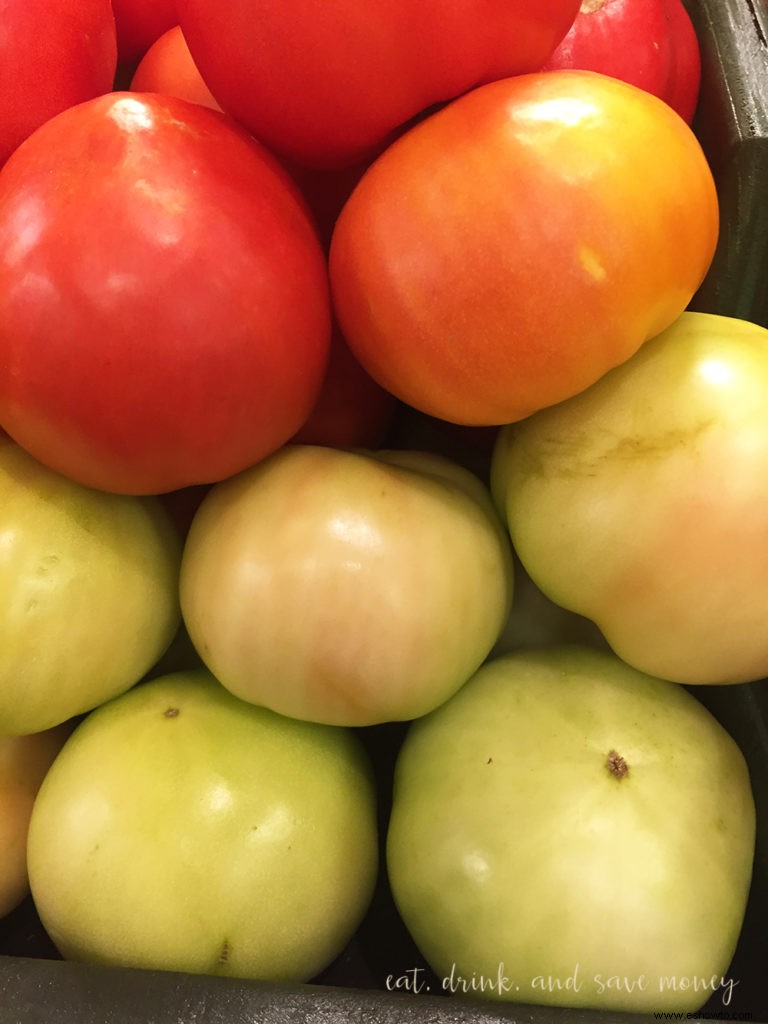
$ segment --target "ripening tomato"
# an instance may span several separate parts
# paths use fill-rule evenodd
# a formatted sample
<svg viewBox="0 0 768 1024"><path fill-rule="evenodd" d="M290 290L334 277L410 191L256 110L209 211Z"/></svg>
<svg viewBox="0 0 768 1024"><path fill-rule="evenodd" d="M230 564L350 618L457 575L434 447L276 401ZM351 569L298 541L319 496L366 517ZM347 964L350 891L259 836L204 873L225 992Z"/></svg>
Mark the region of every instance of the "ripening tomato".
<svg viewBox="0 0 768 1024"><path fill-rule="evenodd" d="M484 483L449 458L414 450L345 451L331 447L291 444L250 470L215 485L199 505L186 538L180 588L184 620L193 645L220 683L240 698L299 719L356 727L410 719L428 712L457 690L488 654L508 617L514 583L509 542Z"/></svg>
<svg viewBox="0 0 768 1024"><path fill-rule="evenodd" d="M701 73L701 60L698 38L692 21L682 0L583 0L580 10L567 34L543 66L543 70L575 68L602 72L639 86L667 101L688 123L692 121L697 104Z"/></svg>
<svg viewBox="0 0 768 1024"><path fill-rule="evenodd" d="M366 370L396 397L428 414L467 425L491 425L514 421L581 391L671 323L687 306L709 267L718 237L718 203L711 169L692 130L665 102L634 86L594 72L564 70L523 75L479 87L419 123L393 143L366 171L337 218L330 249L330 275L336 317L351 349Z"/></svg>
<svg viewBox="0 0 768 1024"><path fill-rule="evenodd" d="M118 91L65 112L39 129L11 158L0 175L0 425L41 462L83 484L115 492L155 494L222 478L253 464L293 436L315 405L327 364L331 326L326 259L308 209L295 183L269 152L224 114L172 97Z"/></svg>
<svg viewBox="0 0 768 1024"><path fill-rule="evenodd" d="M112 90L117 62L116 29L110 0L24 0L0 0L0 166L23 140L48 119L68 107Z"/></svg>
<svg viewBox="0 0 768 1024"><path fill-rule="evenodd" d="M151 45L138 64L130 83L130 90L140 92L156 92L181 98L216 109L220 108L204 81L192 57L180 27L176 25L165 32Z"/></svg>
<svg viewBox="0 0 768 1024"><path fill-rule="evenodd" d="M688 312L629 360L580 395L500 431L492 462L492 488L520 559L539 588L553 602L594 622L618 656L641 671L679 683L722 686L764 679L768 674L768 548L768 403L768 329L748 321L711 314Z"/></svg>
<svg viewBox="0 0 768 1024"><path fill-rule="evenodd" d="M276 152L311 166L340 166L352 163L379 149L399 127L432 105L459 95L476 84L538 68L566 33L578 10L580 0L457 0L449 6L437 0L400 0L363 4L356 0L297 0L287 5L284 0L228 0L177 0L178 19L198 67L220 105Z"/></svg>

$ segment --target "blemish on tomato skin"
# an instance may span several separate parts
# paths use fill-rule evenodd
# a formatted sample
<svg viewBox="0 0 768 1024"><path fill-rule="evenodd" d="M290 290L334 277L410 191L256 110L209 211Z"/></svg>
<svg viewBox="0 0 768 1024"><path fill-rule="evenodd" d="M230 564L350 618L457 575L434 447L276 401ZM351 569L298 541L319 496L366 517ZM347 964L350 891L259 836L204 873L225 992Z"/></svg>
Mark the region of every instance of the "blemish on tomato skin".
<svg viewBox="0 0 768 1024"><path fill-rule="evenodd" d="M618 780L625 778L629 773L629 766L624 758L614 749L608 752L605 764L611 775Z"/></svg>
<svg viewBox="0 0 768 1024"><path fill-rule="evenodd" d="M593 249L587 246L582 246L577 253L579 265L588 276L596 281L603 281L607 275L606 269L598 253Z"/></svg>
<svg viewBox="0 0 768 1024"><path fill-rule="evenodd" d="M163 713L164 717L169 718L174 718L179 716L180 710L178 707L168 707Z"/></svg>

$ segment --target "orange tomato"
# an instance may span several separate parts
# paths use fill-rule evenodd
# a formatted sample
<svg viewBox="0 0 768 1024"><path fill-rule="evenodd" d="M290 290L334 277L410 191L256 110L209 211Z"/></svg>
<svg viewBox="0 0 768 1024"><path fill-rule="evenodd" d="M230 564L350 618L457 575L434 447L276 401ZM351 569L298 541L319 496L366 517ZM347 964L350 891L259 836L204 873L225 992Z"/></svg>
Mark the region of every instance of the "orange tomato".
<svg viewBox="0 0 768 1024"><path fill-rule="evenodd" d="M665 102L634 86L594 72L563 70L517 76L477 88L416 125L396 141L367 169L339 215L330 246L330 276L336 315L351 350L374 379L404 402L439 418L472 426L512 422L582 391L674 321L690 301L710 265L718 235L718 204L712 173L694 132Z"/></svg>

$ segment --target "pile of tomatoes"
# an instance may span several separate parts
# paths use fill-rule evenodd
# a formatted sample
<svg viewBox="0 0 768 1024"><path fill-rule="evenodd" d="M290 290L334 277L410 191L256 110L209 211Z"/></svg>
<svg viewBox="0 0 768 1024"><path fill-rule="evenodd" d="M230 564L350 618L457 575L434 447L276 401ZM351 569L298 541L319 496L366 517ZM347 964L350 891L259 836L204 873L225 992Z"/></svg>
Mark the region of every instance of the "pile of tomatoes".
<svg viewBox="0 0 768 1024"><path fill-rule="evenodd" d="M577 23L575 0L552 0L530 13L525 4L464 4L448 18L443 10L403 7L355 18L343 3L320 18L309 8L287 17L283 4L261 5L255 19L247 2L217 13L211 4L180 4L177 25L148 44L164 24L158 6L117 4L117 32L108 0L94 0L48 18L41 32L30 9L15 4L5 34L0 110L0 153L6 159L0 186L0 424L42 462L85 484L121 493L152 494L213 482L254 464L302 431L301 440L376 442L396 399L455 423L501 425L581 390L679 315L701 281L717 239L717 201L708 168L690 128L699 82L698 52L689 17L679 2L642 5L648 22L640 26L635 3L587 5ZM628 50L620 39L632 38L633 67L619 70L644 90L560 68L597 66ZM358 420L306 428L318 402L317 414ZM132 89L110 89L117 67Z"/></svg>
<svg viewBox="0 0 768 1024"><path fill-rule="evenodd" d="M463 951L465 978L497 978L497 997L621 1009L694 1009L730 984L726 974L747 900L756 826L748 776L739 749L679 684L746 682L768 674L760 624L768 610L759 545L768 490L752 469L768 457L768 423L746 380L768 380L762 327L687 312L714 258L720 227L716 181L692 126L702 71L696 35L682 0L462 0L456 3L277 0L93 0L47 4L6 3L0 50L0 587L8 611L0 628L0 723L17 787L16 867L0 909L7 912L25 893L27 825L33 894L58 947L75 959L306 981L340 952L368 907L377 874L376 788L352 729L417 720L403 765L390 865L404 917L437 970L454 979L453 950ZM605 944L583 949L583 906L544 855L544 881L510 912L491 884L471 903L507 835L498 819L532 812L538 793L524 790L542 748L553 770L541 784L570 827L585 830L571 860L576 878L616 916L633 907L639 935L671 960L660 995L657 965L628 941L625 961ZM622 883L595 837L632 786L667 813L652 844L658 873L681 878L675 926L660 890L642 904L645 820ZM598 650L519 655L513 594L535 579L542 602L596 631ZM472 787L504 761L505 699L531 714L531 743L518 733L523 795L513 809L500 782L478 826ZM519 913L537 936L548 905L574 899L571 943L505 964L491 952ZM630 750L579 748L566 798L555 752L584 738L605 712ZM197 841L202 863L215 865L201 926L179 943ZM248 903L254 862L286 900L255 931ZM170 910L152 937L131 908L163 852L149 901ZM691 845L701 820L734 839L704 859ZM253 796L247 744L259 750L256 770L281 798ZM479 906L489 934L448 943ZM471 823L450 860L453 798ZM179 829L137 855L133 833L159 834L166 818ZM716 936L698 918L704 891L725 925ZM719 535L736 522L745 539L726 552ZM507 862L534 869L530 848L516 845ZM467 895L438 912L440 890L454 886ZM576 733L559 711L579 694ZM685 921L703 941L683 959ZM635 829L636 816L617 810L611 829ZM749 615L733 603L737 591L756 596ZM687 817L687 837L670 839L670 822ZM599 810L571 815L587 791ZM441 762L454 741L472 756ZM681 783L675 757L697 767ZM129 786L125 759L141 762ZM125 871L119 887L104 865ZM165 675L180 664L192 678Z"/></svg>

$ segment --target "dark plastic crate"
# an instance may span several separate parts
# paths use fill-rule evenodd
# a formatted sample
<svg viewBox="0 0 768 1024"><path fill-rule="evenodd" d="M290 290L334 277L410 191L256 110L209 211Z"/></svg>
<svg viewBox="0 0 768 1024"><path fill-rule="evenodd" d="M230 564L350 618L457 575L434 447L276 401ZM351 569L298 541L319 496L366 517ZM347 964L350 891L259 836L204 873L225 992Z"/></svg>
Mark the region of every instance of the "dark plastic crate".
<svg viewBox="0 0 768 1024"><path fill-rule="evenodd" d="M620 1024L658 1020L655 1016L525 1006L446 996L389 992L387 980L419 966L435 992L440 989L398 918L383 873L369 913L346 951L311 985L285 986L165 972L93 967L62 962L39 922L30 898L0 923L0 1024L282 1024L289 1021L430 1024L486 1024L508 1021L530 1024ZM721 203L721 237L712 268L690 308L748 319L768 327L768 10L767 0L685 0L700 38L703 66L701 101L694 125L714 171ZM749 764L758 814L757 856L744 929L728 974L736 983L729 1006L716 994L701 1011L703 1016L768 1022L768 681L733 686L691 688L736 739ZM393 763L405 726L389 725L361 731L378 768L383 838Z"/></svg>

